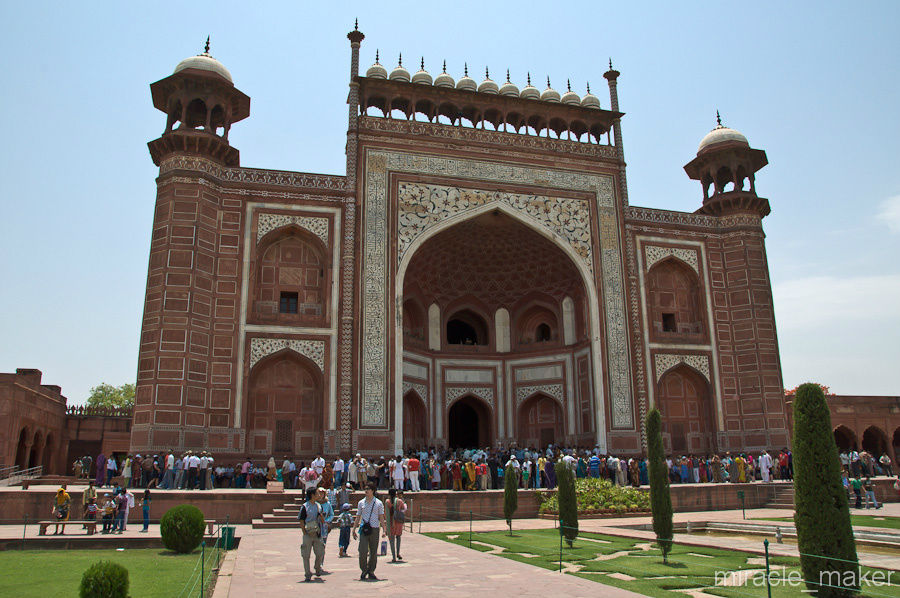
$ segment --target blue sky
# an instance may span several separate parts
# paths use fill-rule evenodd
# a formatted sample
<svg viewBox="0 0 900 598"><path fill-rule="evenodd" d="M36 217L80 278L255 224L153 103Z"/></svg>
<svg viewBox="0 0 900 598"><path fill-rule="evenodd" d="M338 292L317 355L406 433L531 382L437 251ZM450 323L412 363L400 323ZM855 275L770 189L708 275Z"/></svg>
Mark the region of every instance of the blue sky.
<svg viewBox="0 0 900 598"><path fill-rule="evenodd" d="M72 404L84 401L90 387L103 381L118 384L134 380L157 174L145 146L162 132L166 116L152 108L148 84L168 75L180 60L201 51L206 35L212 35L212 53L231 70L237 86L252 98L251 116L231 129L244 166L343 174L349 51L345 35L357 16L364 34L361 69L369 67L377 47L389 69L401 51L412 68L422 55L433 74L446 58L449 72L458 78L465 60L477 79L488 65L496 81L509 67L514 82L524 85L526 71L562 90L568 77L580 94L588 80L606 108L610 105L602 74L610 56L618 71L631 204L690 211L700 206L701 190L682 170L721 109L725 124L743 131L753 146L766 150L770 164L756 176L758 192L770 200L774 212L764 221L785 384L817 380L844 394L900 394L895 374L900 356L900 189L898 152L900 91L900 2L611 3L603 2L429 3L161 2L150 3L4 3L0 10L0 54L3 64L3 143L0 149L0 339L0 372L30 366L43 370L45 383L60 384Z"/></svg>

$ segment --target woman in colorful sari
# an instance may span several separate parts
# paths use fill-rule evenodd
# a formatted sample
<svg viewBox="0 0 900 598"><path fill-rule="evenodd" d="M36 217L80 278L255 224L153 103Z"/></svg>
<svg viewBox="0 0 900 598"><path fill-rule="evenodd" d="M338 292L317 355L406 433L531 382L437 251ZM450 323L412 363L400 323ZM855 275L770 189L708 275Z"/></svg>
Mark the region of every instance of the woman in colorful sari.
<svg viewBox="0 0 900 598"><path fill-rule="evenodd" d="M578 459L576 467L576 478L580 478L579 479L587 477L587 463L582 455Z"/></svg>
<svg viewBox="0 0 900 598"><path fill-rule="evenodd" d="M66 485L64 484L58 490L55 496L54 504L52 510L56 520L56 525L54 535L60 532L60 525L62 525L62 535L64 535L65 525L69 518L69 513L71 500L69 495L66 490Z"/></svg>
<svg viewBox="0 0 900 598"><path fill-rule="evenodd" d="M742 483L746 482L746 463L742 455L734 459L736 467L737 475L737 482Z"/></svg>
<svg viewBox="0 0 900 598"><path fill-rule="evenodd" d="M95 463L96 465L96 470L95 485L100 488L105 480L106 470L106 465L107 459L104 453L101 452L98 456Z"/></svg>

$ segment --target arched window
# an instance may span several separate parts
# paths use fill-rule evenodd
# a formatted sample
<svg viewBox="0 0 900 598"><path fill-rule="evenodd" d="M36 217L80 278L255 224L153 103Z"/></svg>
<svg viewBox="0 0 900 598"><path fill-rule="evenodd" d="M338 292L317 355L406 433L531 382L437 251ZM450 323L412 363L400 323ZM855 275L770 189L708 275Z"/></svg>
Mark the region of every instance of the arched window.
<svg viewBox="0 0 900 598"><path fill-rule="evenodd" d="M320 323L327 320L327 303L329 287L329 273L324 250L317 241L299 230L288 230L267 243L264 239L259 251L253 283L255 302L253 317L258 320L270 321L274 320L297 324L302 323Z"/></svg>
<svg viewBox="0 0 900 598"><path fill-rule="evenodd" d="M456 312L448 318L446 326L446 342L450 345L489 345L488 328L486 322L480 315L469 309L464 309Z"/></svg>
<svg viewBox="0 0 900 598"><path fill-rule="evenodd" d="M187 106L185 121L185 126L194 129L204 127L206 123L207 108L204 101L198 98L199 99L193 99Z"/></svg>
<svg viewBox="0 0 900 598"><path fill-rule="evenodd" d="M681 261L670 258L655 264L648 275L648 299L651 324L651 336L656 340L702 340L706 335L703 323L701 290L697 273Z"/></svg>
<svg viewBox="0 0 900 598"><path fill-rule="evenodd" d="M535 342L546 342L551 340L551 330L549 325L545 323L542 323L537 326L535 333Z"/></svg>

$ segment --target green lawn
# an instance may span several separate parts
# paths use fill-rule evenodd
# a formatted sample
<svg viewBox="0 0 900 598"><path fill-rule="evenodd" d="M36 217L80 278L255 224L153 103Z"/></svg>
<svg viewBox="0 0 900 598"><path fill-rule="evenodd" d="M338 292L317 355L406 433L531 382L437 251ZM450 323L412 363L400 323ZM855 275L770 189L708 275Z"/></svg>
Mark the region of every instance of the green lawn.
<svg viewBox="0 0 900 598"><path fill-rule="evenodd" d="M14 596L18 598L44 598L48 596L77 596L84 571L95 562L102 560L114 561L129 570L130 594L133 598L170 598L179 594L187 582L199 579L199 567L195 574L194 569L200 558L200 550L188 555L180 555L164 549L84 550L52 550L0 551L0 596ZM207 560L215 564L214 551L207 551Z"/></svg>
<svg viewBox="0 0 900 598"><path fill-rule="evenodd" d="M659 550L645 541L591 533L581 533L571 549L563 542L562 561L570 574L636 592L643 595L664 598L684 598L684 593L671 590L706 587L705 592L726 597L742 598L767 596L765 584L754 584L754 574L749 574L746 584L730 588L709 587L715 585L717 572L720 578L726 573L743 570L760 570L764 565L757 564L758 555L736 551L711 548L675 545L669 555L668 562L664 563ZM471 548L484 552L500 549L499 556L552 570L558 570L560 562L560 543L557 529L515 530L512 536L502 531L473 533ZM900 573L894 571L891 578L895 585L870 588L860 596L877 596L900 597ZM427 536L469 547L469 532L449 533L426 533ZM771 557L770 565L787 567L781 579L790 580L789 572L798 570L796 558ZM772 597L800 596L804 586L773 585Z"/></svg>
<svg viewBox="0 0 900 598"><path fill-rule="evenodd" d="M894 529L900 529L900 518L889 516L865 515L859 515L851 514L851 525L856 526L878 527ZM793 517L769 517L767 518L752 518L755 520L794 522Z"/></svg>

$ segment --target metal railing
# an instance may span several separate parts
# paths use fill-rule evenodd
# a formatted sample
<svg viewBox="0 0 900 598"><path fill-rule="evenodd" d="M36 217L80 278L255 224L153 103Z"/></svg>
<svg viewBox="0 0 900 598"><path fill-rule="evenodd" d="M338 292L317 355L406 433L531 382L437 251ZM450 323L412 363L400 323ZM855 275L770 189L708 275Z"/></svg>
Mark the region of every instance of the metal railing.
<svg viewBox="0 0 900 598"><path fill-rule="evenodd" d="M21 469L17 466L13 466L0 471L0 486L9 486L17 484L24 480L40 477L43 473L43 466L37 466L26 469Z"/></svg>

